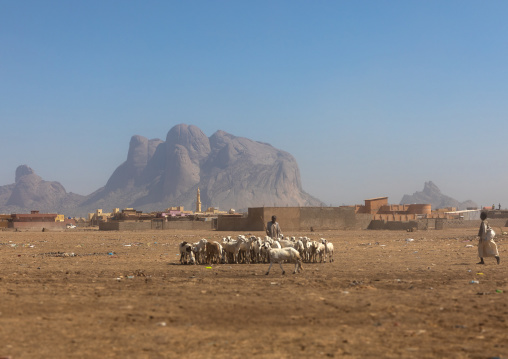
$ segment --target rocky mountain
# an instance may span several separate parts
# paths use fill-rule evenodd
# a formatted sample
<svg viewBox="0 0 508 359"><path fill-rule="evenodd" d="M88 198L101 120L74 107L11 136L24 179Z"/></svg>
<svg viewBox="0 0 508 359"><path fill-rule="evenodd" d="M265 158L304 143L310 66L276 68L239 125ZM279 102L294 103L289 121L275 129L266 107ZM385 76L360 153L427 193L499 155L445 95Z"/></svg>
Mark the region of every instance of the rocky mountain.
<svg viewBox="0 0 508 359"><path fill-rule="evenodd" d="M459 210L464 210L472 207L474 208L479 206L476 203L470 200L460 202L452 198L441 193L440 189L431 181L425 182L423 191L419 192L416 192L411 195L404 195L400 203L401 204L411 204L415 203L426 204L431 204L433 210L436 209L448 207L455 207Z"/></svg>
<svg viewBox="0 0 508 359"><path fill-rule="evenodd" d="M149 140L141 136L133 136L130 142L127 160L115 170L105 186L91 195L80 207L89 210L95 208L132 207L142 210L164 209L171 206L183 205L188 209L195 209L197 188L200 188L202 208L215 207L225 210L232 208L239 210L257 206L320 206L322 202L303 191L298 166L293 156L270 145L245 138L235 136L219 130L209 138L196 126L181 124L173 127L168 133L165 141L157 139Z"/></svg>
<svg viewBox="0 0 508 359"><path fill-rule="evenodd" d="M81 196L69 193L57 182L45 182L27 166L20 166L16 171L16 184L0 187L0 213L25 212L34 209L57 212L73 215L84 215L99 208L109 211L116 207L123 208L131 207L145 211L163 210L168 207L183 205L186 209L195 210L197 188L200 188L202 208L218 207L222 210L236 209L241 210L258 206L322 206L322 202L303 191L298 166L293 156L268 144L232 135L219 130L209 138L196 126L181 124L173 127L168 133L165 141L158 139L149 139L136 135L131 138L126 161L115 170L104 187L87 196Z"/></svg>
<svg viewBox="0 0 508 359"><path fill-rule="evenodd" d="M66 211L73 211L86 197L72 193L67 193L64 187L58 182L53 182L45 181L26 165L21 165L16 169L15 178L15 183L4 186L0 186L0 211L3 213L26 213L34 209L43 212L53 212L66 213Z"/></svg>

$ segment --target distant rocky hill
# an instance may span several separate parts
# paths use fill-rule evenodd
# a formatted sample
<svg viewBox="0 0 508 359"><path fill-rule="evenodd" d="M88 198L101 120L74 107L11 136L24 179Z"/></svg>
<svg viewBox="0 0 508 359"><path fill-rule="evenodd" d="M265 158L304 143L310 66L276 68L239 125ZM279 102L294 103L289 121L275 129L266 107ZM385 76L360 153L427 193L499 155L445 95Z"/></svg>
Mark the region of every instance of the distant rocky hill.
<svg viewBox="0 0 508 359"><path fill-rule="evenodd" d="M215 207L225 210L232 208L240 210L258 206L322 206L322 202L303 191L298 166L293 156L268 144L234 136L223 131L218 131L209 138L196 126L181 124L172 128L168 133L165 141L158 139L150 140L141 136L133 136L130 141L127 160L114 171L105 186L86 196L69 193L57 182L45 182L27 166L20 166L16 171L16 184L0 186L0 213L25 212L35 209L81 216L98 208L109 211L116 207L121 208L131 207L145 211L163 210L168 207L182 205L191 210L195 210L196 194L198 187L201 193L202 208Z"/></svg>
<svg viewBox="0 0 508 359"><path fill-rule="evenodd" d="M32 169L26 165L21 165L16 169L15 178L15 183L4 186L0 186L0 213L26 213L32 210L38 210L42 212L52 212L67 213L67 211L74 212L75 209L86 197L72 193L67 193L63 186L58 182L51 182L42 180L40 176L36 175Z"/></svg>
<svg viewBox="0 0 508 359"><path fill-rule="evenodd" d="M479 206L476 203L470 200L467 200L463 202L460 202L452 198L441 193L440 189L431 181L425 182L423 191L419 192L416 192L411 195L404 195L400 203L401 204L411 204L415 203L424 204L431 204L433 210L436 209L448 207L455 207L459 210L464 210L472 207L474 208Z"/></svg>

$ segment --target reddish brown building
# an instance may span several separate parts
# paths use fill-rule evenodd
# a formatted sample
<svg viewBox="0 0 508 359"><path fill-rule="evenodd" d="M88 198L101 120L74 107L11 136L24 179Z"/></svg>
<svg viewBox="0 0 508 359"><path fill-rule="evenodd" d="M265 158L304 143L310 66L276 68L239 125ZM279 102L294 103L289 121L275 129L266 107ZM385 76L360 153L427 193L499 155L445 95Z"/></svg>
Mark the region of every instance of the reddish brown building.
<svg viewBox="0 0 508 359"><path fill-rule="evenodd" d="M39 213L39 211L31 211L31 214L10 214L9 227L10 228L32 230L53 229L65 229L68 222L75 224L74 220L67 219L62 221L57 221L57 218L63 216L57 214Z"/></svg>
<svg viewBox="0 0 508 359"><path fill-rule="evenodd" d="M356 213L371 214L373 219L374 220L397 221L404 221L415 220L419 218L430 218L432 215L430 204L420 204L392 205L388 204L388 197L379 197L365 200L365 205L356 205L355 208Z"/></svg>

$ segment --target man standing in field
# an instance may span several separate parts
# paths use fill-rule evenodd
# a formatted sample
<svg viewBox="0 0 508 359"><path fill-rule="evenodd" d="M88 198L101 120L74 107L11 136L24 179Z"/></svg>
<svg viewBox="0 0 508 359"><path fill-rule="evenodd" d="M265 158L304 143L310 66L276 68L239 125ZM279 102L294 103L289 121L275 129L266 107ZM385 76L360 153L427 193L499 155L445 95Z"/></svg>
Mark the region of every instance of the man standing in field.
<svg viewBox="0 0 508 359"><path fill-rule="evenodd" d="M480 262L476 264L484 264L484 257L495 257L498 265L500 263L500 259L498 250L496 245L493 239L493 231L486 220L487 218L487 212L483 212L479 215L482 221L479 230L478 235L479 239L478 248L478 254L480 258Z"/></svg>
<svg viewBox="0 0 508 359"><path fill-rule="evenodd" d="M267 223L266 232L268 236L275 239L279 238L281 235L281 230L279 225L277 221L276 220L276 216L274 215L273 214L271 222L269 222Z"/></svg>

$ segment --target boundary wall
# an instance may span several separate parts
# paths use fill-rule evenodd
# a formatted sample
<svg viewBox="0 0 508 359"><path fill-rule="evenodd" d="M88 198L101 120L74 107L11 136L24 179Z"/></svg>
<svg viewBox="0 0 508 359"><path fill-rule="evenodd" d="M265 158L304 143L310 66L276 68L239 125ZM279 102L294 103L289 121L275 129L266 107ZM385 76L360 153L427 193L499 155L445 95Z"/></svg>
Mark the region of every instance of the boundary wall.
<svg viewBox="0 0 508 359"><path fill-rule="evenodd" d="M368 229L377 230L412 230L416 229L421 230L441 230L451 228L479 228L481 220L475 220L453 219L449 220L445 219L421 219L420 220L403 222L399 221L393 221L373 220L368 227ZM505 218L501 218L497 219L487 219L491 227L495 229L501 227L508 227L508 220Z"/></svg>
<svg viewBox="0 0 508 359"><path fill-rule="evenodd" d="M416 228L420 229L417 221L406 221L408 222L394 221L372 220L367 228L370 230L412 230Z"/></svg>
<svg viewBox="0 0 508 359"><path fill-rule="evenodd" d="M479 228L482 220L442 220L437 222L436 223L436 229L457 228L468 228L472 227ZM487 218L487 221L492 228L496 231L496 228L503 227L508 227L508 220L505 218L491 219Z"/></svg>
<svg viewBox="0 0 508 359"><path fill-rule="evenodd" d="M291 231L314 230L366 229L373 218L371 214L355 214L355 209L351 207L257 207L248 209L248 217L243 217L229 218L222 216L218 217L217 228L220 231L265 231L266 225L271 219L272 215L275 215L283 233Z"/></svg>
<svg viewBox="0 0 508 359"><path fill-rule="evenodd" d="M104 222L99 224L99 230L110 231L176 230L200 230L239 231L247 232L252 231L265 231L266 225L271 219L272 215L276 215L283 233L294 231L337 230L360 229L383 230L424 230L454 228L466 228L479 227L481 220L475 220L455 219L451 220L435 218L406 221L396 221L374 220L372 214L359 214L351 207L257 207L248 209L248 215L243 217L219 216L217 220L203 221L180 220L164 221L160 220L142 221L120 221ZM508 227L508 220L504 218L488 218L491 227Z"/></svg>
<svg viewBox="0 0 508 359"><path fill-rule="evenodd" d="M99 230L106 231L133 231L156 230L214 230L214 221L112 221L110 222L103 222L99 223Z"/></svg>
<svg viewBox="0 0 508 359"><path fill-rule="evenodd" d="M50 230L66 230L66 224L62 222L12 222L9 226L9 228L13 228L17 230L36 231L41 231L45 229Z"/></svg>

